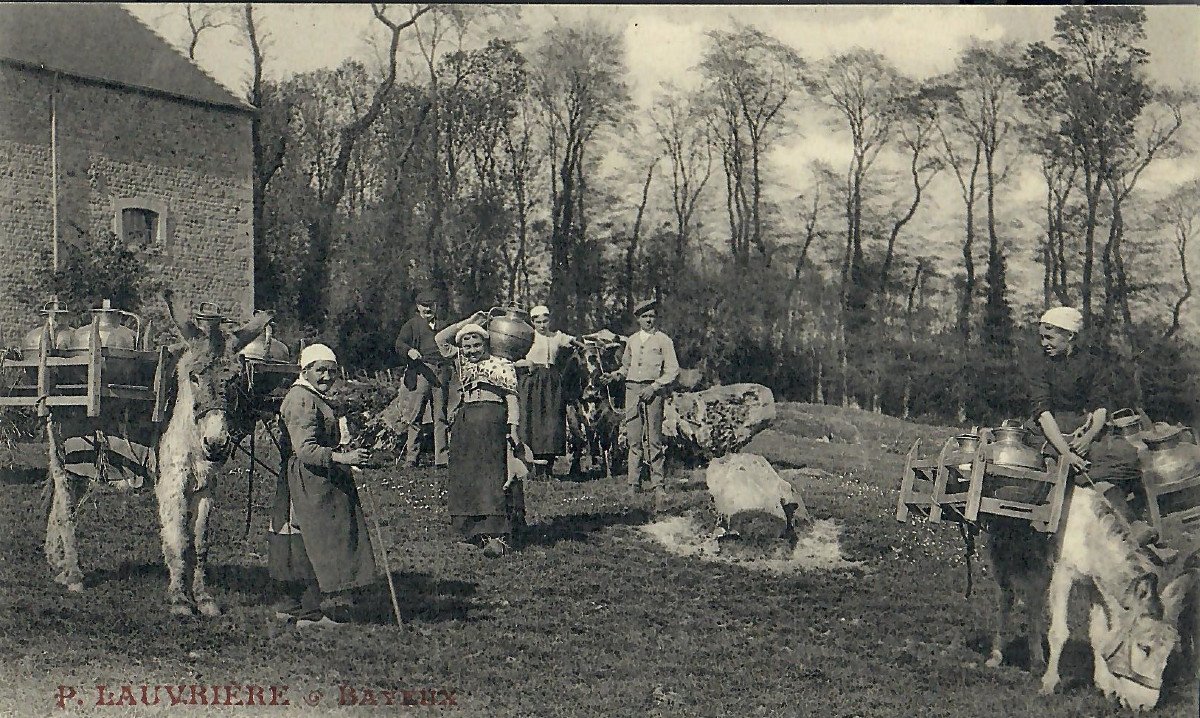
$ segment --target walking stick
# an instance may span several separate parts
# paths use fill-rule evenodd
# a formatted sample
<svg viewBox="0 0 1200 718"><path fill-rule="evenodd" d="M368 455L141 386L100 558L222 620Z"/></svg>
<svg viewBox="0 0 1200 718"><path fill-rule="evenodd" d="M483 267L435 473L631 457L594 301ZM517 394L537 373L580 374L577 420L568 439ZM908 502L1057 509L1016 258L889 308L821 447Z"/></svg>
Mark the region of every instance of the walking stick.
<svg viewBox="0 0 1200 718"><path fill-rule="evenodd" d="M370 522L374 530L383 562L391 601L398 627L404 626L398 602L396 591L391 573L387 547L379 523L377 505L372 492L358 485L357 479L362 473L362 469L357 466L350 466L351 472L360 495L366 495L369 506L366 517ZM349 443L348 421L346 417L340 417L339 424L341 438Z"/></svg>

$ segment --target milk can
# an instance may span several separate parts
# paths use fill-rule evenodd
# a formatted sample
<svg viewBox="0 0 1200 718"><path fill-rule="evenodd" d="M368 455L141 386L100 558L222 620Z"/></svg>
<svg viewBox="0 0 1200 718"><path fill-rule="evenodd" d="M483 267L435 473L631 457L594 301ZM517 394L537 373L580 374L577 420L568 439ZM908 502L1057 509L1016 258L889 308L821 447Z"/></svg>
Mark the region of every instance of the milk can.
<svg viewBox="0 0 1200 718"><path fill-rule="evenodd" d="M992 446L991 461L997 465L1038 470L1042 470L1044 466L1043 458L1037 449L1028 445L1025 440L1029 434L1028 429L1005 420L1001 426L992 429L995 440Z"/></svg>
<svg viewBox="0 0 1200 718"><path fill-rule="evenodd" d="M110 300L104 299L101 308L91 310L101 347L135 349L141 326L141 318L135 313L113 308ZM86 324L74 330L68 349L73 355L87 352L91 346L92 324ZM123 316L134 320L137 329L132 329L122 324Z"/></svg>
<svg viewBox="0 0 1200 718"><path fill-rule="evenodd" d="M287 363L290 359L290 353L285 343L274 338L273 333L273 323L268 323L262 332L238 353L247 358L267 362L278 362Z"/></svg>
<svg viewBox="0 0 1200 718"><path fill-rule="evenodd" d="M489 319L487 327L489 334L491 353L513 361L524 358L534 343L534 331L527 312L515 305L501 307L495 307L489 311Z"/></svg>
<svg viewBox="0 0 1200 718"><path fill-rule="evenodd" d="M1141 465L1147 480L1160 484L1170 483L1200 475L1200 448L1195 445L1195 438L1190 429L1182 426L1156 426L1156 430L1140 435L1147 449L1141 456Z"/></svg>
<svg viewBox="0 0 1200 718"><path fill-rule="evenodd" d="M61 315L68 314L68 310L59 309L56 302L49 302L39 311L46 318L35 327L26 332L22 339L20 347L23 359L34 359L40 355L43 338L47 323L49 323L51 340L49 350L66 348L71 342L73 330L66 322L61 319Z"/></svg>
<svg viewBox="0 0 1200 718"><path fill-rule="evenodd" d="M954 437L954 440L957 445L955 451L975 453L979 447L980 437L977 433L964 433ZM963 463L956 467L960 473L965 474L971 470L971 463Z"/></svg>

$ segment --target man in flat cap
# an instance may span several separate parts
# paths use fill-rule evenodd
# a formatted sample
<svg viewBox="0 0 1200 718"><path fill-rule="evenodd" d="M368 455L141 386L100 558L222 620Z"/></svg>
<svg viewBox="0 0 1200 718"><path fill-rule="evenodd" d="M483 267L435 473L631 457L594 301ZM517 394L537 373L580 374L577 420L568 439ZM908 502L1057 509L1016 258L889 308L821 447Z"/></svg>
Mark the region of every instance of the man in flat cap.
<svg viewBox="0 0 1200 718"><path fill-rule="evenodd" d="M428 409L432 416L434 445L434 466L443 467L448 465L447 430L448 378L447 371L448 363L439 348L435 339L435 313L436 299L431 291L422 291L416 298L416 314L400 328L395 344L396 350L407 363L402 390L406 397L402 419L408 426L405 464L410 467L417 465L418 443L423 418Z"/></svg>
<svg viewBox="0 0 1200 718"><path fill-rule="evenodd" d="M663 501L665 457L662 442L663 407L666 394L678 375L680 370L673 342L669 336L657 329L657 300L645 300L635 305L634 312L640 329L628 339L622 361L622 367L612 373L626 380L625 417L626 434L628 445L628 478L631 491L636 492L652 489L654 493L654 510L657 514ZM649 478L648 485L643 484L643 471L648 467Z"/></svg>

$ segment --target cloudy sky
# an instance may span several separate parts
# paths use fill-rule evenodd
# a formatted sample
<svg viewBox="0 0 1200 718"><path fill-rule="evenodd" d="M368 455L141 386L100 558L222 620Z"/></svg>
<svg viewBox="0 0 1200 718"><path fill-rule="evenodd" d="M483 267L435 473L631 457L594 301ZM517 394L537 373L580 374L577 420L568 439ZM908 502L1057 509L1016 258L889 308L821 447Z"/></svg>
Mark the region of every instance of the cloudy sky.
<svg viewBox="0 0 1200 718"><path fill-rule="evenodd" d="M510 15L494 22L480 36L504 35L518 40L537 36L557 21L599 23L624 34L633 99L645 107L665 80L687 88L698 81L697 66L708 31L738 22L755 25L794 47L806 60L817 61L857 44L880 52L916 80L950 70L961 50L973 40L1025 42L1050 39L1058 7L1015 6L965 7L950 5L901 6L863 5L756 6L608 5L531 5L510 7ZM366 5L266 4L259 6L260 28L269 33L267 75L274 77L335 65L351 57L377 64L381 28ZM1148 6L1145 47L1150 51L1149 76L1166 85L1200 84L1200 8L1189 6ZM849 155L848 139L809 105L799 111L799 132L771 155L773 192L779 198L795 197L809 182L808 161L819 157L841 168ZM248 52L232 27L206 33L197 49L196 60L208 73L241 94L249 72ZM944 176L932 185L926 205L912 226L917 233L947 232L956 221L958 189ZM129 4L128 9L176 45L185 45L188 34L181 4ZM1159 161L1144 175L1140 187L1151 196L1200 173L1200 163L1186 158ZM1008 207L1027 201L1033 209L1045 191L1039 175L1031 168L1010 179ZM1192 128L1193 145L1200 141L1200 132Z"/></svg>

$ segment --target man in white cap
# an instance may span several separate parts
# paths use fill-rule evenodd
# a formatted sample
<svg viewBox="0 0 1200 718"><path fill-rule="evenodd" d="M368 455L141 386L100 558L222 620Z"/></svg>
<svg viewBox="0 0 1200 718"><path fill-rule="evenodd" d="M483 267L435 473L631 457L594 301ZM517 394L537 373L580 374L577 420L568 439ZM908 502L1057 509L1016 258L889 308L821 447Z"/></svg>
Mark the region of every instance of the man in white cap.
<svg viewBox="0 0 1200 718"><path fill-rule="evenodd" d="M523 439L539 462L535 464L535 475L549 478L553 459L566 453L566 407L562 386L561 353L569 347L579 345L577 338L558 330L551 330L551 312L546 305L537 305L529 312L535 331L533 344L524 358L515 362L515 367L520 370L519 399Z"/></svg>
<svg viewBox="0 0 1200 718"><path fill-rule="evenodd" d="M680 369L673 342L668 335L657 329L657 301L652 299L639 302L633 310L640 329L627 340L621 368L611 374L625 378L626 385L625 406L625 422L628 447L628 479L631 491L638 492L650 488L654 493L654 514L662 508L665 484L665 457L662 441L663 408L666 394L679 374ZM643 485L643 474L647 468L649 476L648 487Z"/></svg>
<svg viewBox="0 0 1200 718"><path fill-rule="evenodd" d="M1112 365L1078 344L1083 322L1081 313L1073 307L1056 307L1045 312L1039 319L1038 328L1043 357L1033 366L1028 379L1032 406L1030 429L1041 436L1058 457L1072 467L1079 482L1095 482L1095 488L1132 524L1134 538L1142 545L1151 544L1157 534L1149 524L1141 520L1125 498L1130 492L1144 499L1139 462L1135 448L1126 441L1115 439L1106 429L1112 395L1117 386Z"/></svg>

